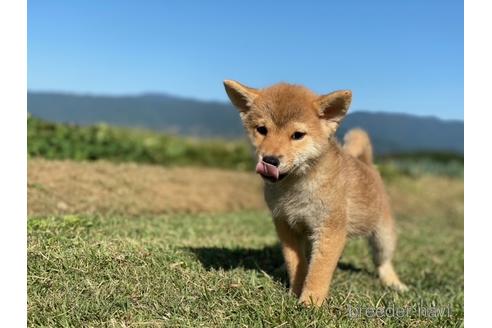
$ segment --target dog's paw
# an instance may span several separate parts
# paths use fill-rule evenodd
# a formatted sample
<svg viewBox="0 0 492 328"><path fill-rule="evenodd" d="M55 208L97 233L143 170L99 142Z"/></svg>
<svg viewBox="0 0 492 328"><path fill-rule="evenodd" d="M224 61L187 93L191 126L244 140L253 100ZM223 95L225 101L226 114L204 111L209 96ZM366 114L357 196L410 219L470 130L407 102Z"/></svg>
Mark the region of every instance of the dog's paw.
<svg viewBox="0 0 492 328"><path fill-rule="evenodd" d="M393 280L389 281L382 281L383 285L392 289L399 292L405 292L409 290L409 287L400 281L398 280Z"/></svg>
<svg viewBox="0 0 492 328"><path fill-rule="evenodd" d="M379 277L383 285L398 291L400 292L404 292L408 290L407 286L401 282L393 267L391 263L387 263L378 268L378 271Z"/></svg>
<svg viewBox="0 0 492 328"><path fill-rule="evenodd" d="M298 303L303 305L306 306L310 306L319 307L324 303L325 299L326 298L310 293L302 293L298 301Z"/></svg>
<svg viewBox="0 0 492 328"><path fill-rule="evenodd" d="M391 284L389 287L399 292L405 292L409 290L409 287L401 282L399 280L398 282Z"/></svg>

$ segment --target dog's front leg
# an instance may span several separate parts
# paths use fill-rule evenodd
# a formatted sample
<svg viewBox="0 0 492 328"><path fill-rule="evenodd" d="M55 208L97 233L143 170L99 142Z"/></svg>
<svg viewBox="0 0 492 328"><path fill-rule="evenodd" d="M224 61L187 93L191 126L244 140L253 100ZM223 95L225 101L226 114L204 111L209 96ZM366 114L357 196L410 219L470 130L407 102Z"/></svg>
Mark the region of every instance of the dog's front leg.
<svg viewBox="0 0 492 328"><path fill-rule="evenodd" d="M323 228L313 236L312 251L309 264L308 271L299 302L308 305L321 306L328 294L329 289L333 274L346 242L347 235L345 225L339 222Z"/></svg>
<svg viewBox="0 0 492 328"><path fill-rule="evenodd" d="M303 242L301 238L288 224L285 220L278 218L274 220L277 233L281 243L282 249L290 284L290 289L296 296L300 296L307 271L307 261L304 253Z"/></svg>

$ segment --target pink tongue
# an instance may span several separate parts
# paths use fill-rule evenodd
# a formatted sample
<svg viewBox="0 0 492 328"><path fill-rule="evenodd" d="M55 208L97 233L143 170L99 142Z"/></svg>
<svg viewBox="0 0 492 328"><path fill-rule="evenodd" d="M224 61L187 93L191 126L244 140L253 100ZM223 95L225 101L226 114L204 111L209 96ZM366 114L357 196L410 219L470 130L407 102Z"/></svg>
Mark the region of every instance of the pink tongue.
<svg viewBox="0 0 492 328"><path fill-rule="evenodd" d="M264 176L273 178L278 181L279 175L279 168L275 166L261 161L257 163L256 168L256 173L258 173Z"/></svg>

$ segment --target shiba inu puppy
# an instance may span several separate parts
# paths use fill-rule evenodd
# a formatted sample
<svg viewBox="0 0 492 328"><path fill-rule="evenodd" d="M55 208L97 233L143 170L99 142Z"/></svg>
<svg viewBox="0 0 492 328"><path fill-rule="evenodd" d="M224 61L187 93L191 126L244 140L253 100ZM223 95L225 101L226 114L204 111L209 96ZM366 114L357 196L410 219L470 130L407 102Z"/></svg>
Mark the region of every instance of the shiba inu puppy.
<svg viewBox="0 0 492 328"><path fill-rule="evenodd" d="M320 96L301 86L280 83L264 89L255 89L227 79L223 84L231 101L238 110L244 126L257 152L258 160L256 171L265 180L264 195L272 214L277 233L280 240L290 282L290 289L303 304L321 305L327 296L334 271L348 237L364 235L368 237L378 274L382 283L402 291L408 289L399 279L391 262L396 242L395 227L388 198L381 177L372 164L372 148L369 137L363 130L357 129L347 132L343 148L337 143L334 134L348 110L352 96L351 91L343 90Z"/></svg>

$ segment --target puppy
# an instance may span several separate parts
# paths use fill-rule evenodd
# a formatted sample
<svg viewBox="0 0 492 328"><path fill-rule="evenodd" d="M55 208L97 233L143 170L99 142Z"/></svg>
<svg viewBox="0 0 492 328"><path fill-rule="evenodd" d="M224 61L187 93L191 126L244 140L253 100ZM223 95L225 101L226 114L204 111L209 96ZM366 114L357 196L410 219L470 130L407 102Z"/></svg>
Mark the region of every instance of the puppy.
<svg viewBox="0 0 492 328"><path fill-rule="evenodd" d="M352 96L351 91L343 90L320 96L301 86L280 83L264 89L255 89L227 79L223 85L233 105L237 108L248 135L256 149L258 160L256 171L265 180L264 193L266 202L271 211L288 272L291 290L303 304L321 305L327 297L333 273L344 248L347 238L354 236L367 236L372 250L373 258L380 279L383 284L401 291L408 289L399 279L391 262L396 242L394 222L388 198L381 177L372 162L372 147L368 136L363 130L355 129L346 134L343 148L335 141L335 132L348 110Z"/></svg>

